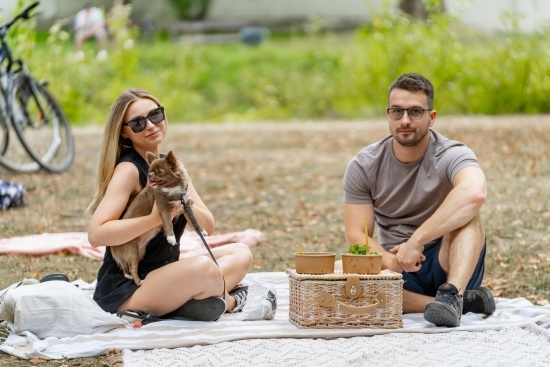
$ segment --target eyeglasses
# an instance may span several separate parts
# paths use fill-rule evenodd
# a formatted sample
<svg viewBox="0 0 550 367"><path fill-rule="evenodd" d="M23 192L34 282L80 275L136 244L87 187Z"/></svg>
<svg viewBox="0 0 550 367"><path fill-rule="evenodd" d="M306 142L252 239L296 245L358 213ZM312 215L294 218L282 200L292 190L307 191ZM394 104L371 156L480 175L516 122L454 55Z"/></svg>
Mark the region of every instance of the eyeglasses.
<svg viewBox="0 0 550 367"><path fill-rule="evenodd" d="M122 124L122 126L130 126L130 127L134 133L138 133L144 130L147 124L147 120L151 121L153 124L157 124L161 122L165 119L164 107L160 105L159 107L149 112L147 116L143 117L137 117L129 121Z"/></svg>
<svg viewBox="0 0 550 367"><path fill-rule="evenodd" d="M390 118L394 120L400 120L404 115L404 114L406 110L407 114L411 120L420 120L424 116L424 112L427 111L431 111L431 109L413 108L407 109L399 108L395 108L391 107L393 108L387 108L387 112L388 112Z"/></svg>

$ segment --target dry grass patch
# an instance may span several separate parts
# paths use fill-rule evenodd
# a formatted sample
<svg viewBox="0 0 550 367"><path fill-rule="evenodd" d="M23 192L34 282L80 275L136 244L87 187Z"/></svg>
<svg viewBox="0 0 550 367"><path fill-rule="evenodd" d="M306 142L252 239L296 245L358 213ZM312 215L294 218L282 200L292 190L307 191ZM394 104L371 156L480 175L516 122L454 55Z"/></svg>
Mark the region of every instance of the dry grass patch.
<svg viewBox="0 0 550 367"><path fill-rule="evenodd" d="M342 219L342 177L348 162L362 147L388 135L387 124L384 120L362 121L301 122L217 125L171 124L163 151L173 150L185 163L201 196L217 219L217 234L253 228L264 231L266 242L252 249L255 259L252 271L280 271L293 266L296 243L307 251L334 251L338 254L346 250ZM440 117L434 127L447 137L467 143L476 153L487 175L489 195L483 209L488 245L485 285L499 297L525 297L534 303L545 304L550 298L550 172L547 149L550 138L550 118L546 116L514 117ZM0 169L1 178L22 183L27 186L26 207L0 213L0 229L2 238L40 233L85 231L87 223L82 214L93 195L94 175L101 131L98 127L75 128L77 152L76 160L70 171L59 176L42 173L31 175L15 175ZM0 290L24 277L40 277L52 272L63 272L72 279L94 280L100 262L73 255L61 253L37 257L20 255L0 256ZM55 362L45 362L40 365L104 366L107 357ZM29 363L0 354L0 366L22 366Z"/></svg>

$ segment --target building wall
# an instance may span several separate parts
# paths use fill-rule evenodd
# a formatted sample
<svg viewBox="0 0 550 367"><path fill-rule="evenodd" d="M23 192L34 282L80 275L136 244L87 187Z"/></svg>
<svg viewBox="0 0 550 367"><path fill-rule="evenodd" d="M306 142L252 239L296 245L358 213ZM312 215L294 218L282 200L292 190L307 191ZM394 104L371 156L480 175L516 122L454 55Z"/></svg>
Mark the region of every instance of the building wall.
<svg viewBox="0 0 550 367"><path fill-rule="evenodd" d="M519 28L524 31L530 33L541 29L542 24L550 25L550 0L449 0L445 0L449 11L461 15L461 19L464 23L477 28L490 31L498 31L505 30L506 26L502 23L501 18L504 11L520 14L522 19L519 24Z"/></svg>
<svg viewBox="0 0 550 367"><path fill-rule="evenodd" d="M370 13L379 10L384 0L213 0L208 17L213 20L246 20L252 23L265 26L303 22L311 19L320 18L329 26L337 27L343 25L353 26L368 21ZM550 22L550 0L444 0L448 10L459 15L463 23L485 30L502 30L506 28L500 20L503 11L520 13L523 17L520 23L520 29L527 32L539 30L541 24ZM140 19L146 19L153 23L156 28L169 28L169 23L174 20L174 13L164 0L133 0L134 16ZM72 18L87 0L41 0L39 23L41 27L48 27L57 19ZM0 19L10 19L18 0L0 0ZM92 0L93 4L108 10L114 0ZM396 7L397 0L390 0Z"/></svg>
<svg viewBox="0 0 550 367"><path fill-rule="evenodd" d="M379 7L380 0L372 0L368 1L360 0L276 0L233 0L229 1L213 1L208 18L217 20L228 19L240 19L251 20L258 25L283 25L291 23L297 23L315 19L323 19L328 26L341 26L345 24L355 25L367 22L370 7Z"/></svg>

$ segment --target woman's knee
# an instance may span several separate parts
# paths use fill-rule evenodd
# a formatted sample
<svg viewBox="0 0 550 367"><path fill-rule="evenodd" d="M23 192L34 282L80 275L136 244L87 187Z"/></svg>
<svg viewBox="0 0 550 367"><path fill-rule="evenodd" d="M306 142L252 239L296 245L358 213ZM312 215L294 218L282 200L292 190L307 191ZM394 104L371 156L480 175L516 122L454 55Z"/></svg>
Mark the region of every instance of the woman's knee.
<svg viewBox="0 0 550 367"><path fill-rule="evenodd" d="M215 277L222 273L221 272L219 268L216 264L211 258L203 257L197 257L197 261L195 262L195 266L196 270L204 275L211 277Z"/></svg>
<svg viewBox="0 0 550 367"><path fill-rule="evenodd" d="M252 265L253 261L253 256L249 246L243 243L236 243L232 245L236 246L235 247L235 252L236 256L239 260L240 264L241 262L243 266L248 271Z"/></svg>
<svg viewBox="0 0 550 367"><path fill-rule="evenodd" d="M212 259L208 257L202 256L192 257L192 261L187 262L182 268L182 271L188 274L193 274L199 277L201 282L203 281L209 284L207 286L212 286L220 282L222 278L222 274L220 269Z"/></svg>

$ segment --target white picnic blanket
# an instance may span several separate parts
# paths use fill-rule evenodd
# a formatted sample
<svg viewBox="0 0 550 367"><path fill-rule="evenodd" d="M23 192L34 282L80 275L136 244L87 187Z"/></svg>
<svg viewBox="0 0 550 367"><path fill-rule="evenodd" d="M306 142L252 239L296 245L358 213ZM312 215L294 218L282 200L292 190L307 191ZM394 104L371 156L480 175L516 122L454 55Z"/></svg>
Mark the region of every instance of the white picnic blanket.
<svg viewBox="0 0 550 367"><path fill-rule="evenodd" d="M27 332L18 335L10 334L0 346L0 350L21 358L38 358L51 359L85 357L100 355L115 351L125 350L124 358L131 367L132 353L128 350L147 350L169 348L208 346L214 358L223 359L222 353L228 349L228 342L239 341L245 345L242 349L249 352L248 360L253 359L256 352L249 343L282 343L284 339L306 339L312 342L319 339L332 339L389 334L407 334L407 338L411 338L418 333L418 342L410 342L420 347L430 342L427 335L419 334L438 334L463 331L473 331L478 332L508 330L513 327L522 330L535 330L530 332L539 336L544 346L550 346L550 306L535 306L523 298L512 299L496 298L497 309L494 314L486 318L476 314L463 315L460 328L437 327L425 321L422 314L407 314L403 316L403 329L299 329L288 321L289 296L287 275L283 272L253 273L246 276L244 283L258 283L275 288L277 293L278 309L274 320L250 321L240 321L235 314L225 314L218 322L165 321L149 324L134 330L131 325L122 329L116 329L103 334L87 335L69 338L47 338L42 340ZM339 354L333 357L333 362L341 358L352 358L343 348ZM79 281L78 285L92 293L94 285ZM295 355L306 356L305 352L293 347ZM290 345L304 345L302 340L291 340ZM138 353L137 358L141 366L146 366L146 359L140 358ZM199 365L225 365L211 361ZM163 366L156 357L151 360L156 362L155 366ZM406 351L408 347L402 346L400 353ZM367 347L372 338L366 338ZM548 355L549 348L544 348L544 352ZM273 349L274 353L279 354L278 349ZM364 358L362 353L357 360ZM282 338L280 342L272 340ZM514 338L521 340L521 336Z"/></svg>
<svg viewBox="0 0 550 367"><path fill-rule="evenodd" d="M491 330L475 332L453 332L433 334L415 333L391 333L383 335L330 339L251 339L220 343L213 345L166 349L141 350L137 351L125 350L123 356L124 367L163 367L184 366L247 367L251 366L274 367L288 366L299 367L379 367L386 366L390 367L403 366L409 367L434 366L533 367L550 366L550 348L549 344L550 324L545 328L530 324L526 327L507 327L499 331Z"/></svg>

